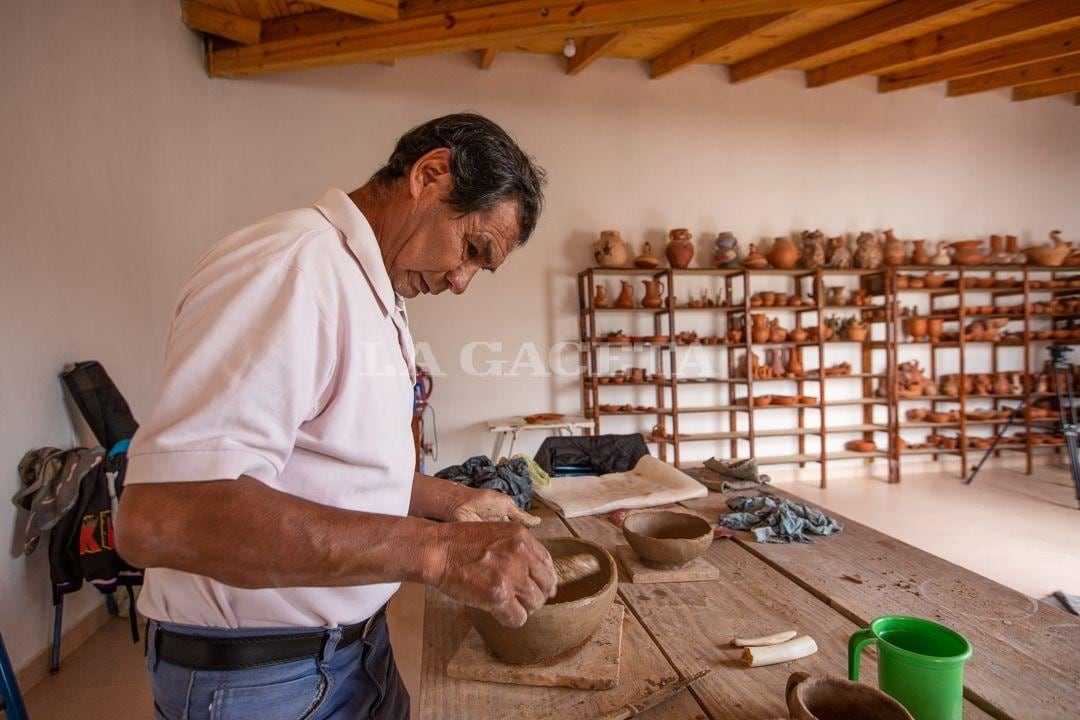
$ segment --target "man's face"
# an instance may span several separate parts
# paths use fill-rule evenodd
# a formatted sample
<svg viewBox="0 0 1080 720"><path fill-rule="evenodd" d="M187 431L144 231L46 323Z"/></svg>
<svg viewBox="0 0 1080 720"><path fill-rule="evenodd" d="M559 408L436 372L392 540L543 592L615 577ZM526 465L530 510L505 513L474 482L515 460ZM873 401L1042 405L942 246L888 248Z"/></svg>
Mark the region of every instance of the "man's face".
<svg viewBox="0 0 1080 720"><path fill-rule="evenodd" d="M519 228L517 203L512 201L501 202L487 210L462 216L443 200L445 193L438 193L429 198L419 198L408 237L394 259L389 273L396 292L409 299L420 294L438 294L448 289L455 294L463 294L478 270L494 271L507 259L518 237Z"/></svg>

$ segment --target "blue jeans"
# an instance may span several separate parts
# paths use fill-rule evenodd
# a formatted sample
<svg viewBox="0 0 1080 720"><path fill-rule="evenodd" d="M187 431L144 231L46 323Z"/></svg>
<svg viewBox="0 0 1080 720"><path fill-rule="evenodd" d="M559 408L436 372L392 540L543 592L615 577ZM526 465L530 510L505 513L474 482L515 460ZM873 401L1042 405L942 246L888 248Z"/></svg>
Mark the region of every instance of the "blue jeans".
<svg viewBox="0 0 1080 720"><path fill-rule="evenodd" d="M296 633L296 628L232 630L183 626L151 621L148 628L147 664L155 703L155 715L160 720L231 720L238 719L273 720L350 720L361 718L376 720L409 720L410 699L398 673L390 643L384 616L366 637L339 648L341 628L330 629L322 656L260 667L221 671L192 670L160 660L154 651L158 627L174 632L214 637L246 637Z"/></svg>

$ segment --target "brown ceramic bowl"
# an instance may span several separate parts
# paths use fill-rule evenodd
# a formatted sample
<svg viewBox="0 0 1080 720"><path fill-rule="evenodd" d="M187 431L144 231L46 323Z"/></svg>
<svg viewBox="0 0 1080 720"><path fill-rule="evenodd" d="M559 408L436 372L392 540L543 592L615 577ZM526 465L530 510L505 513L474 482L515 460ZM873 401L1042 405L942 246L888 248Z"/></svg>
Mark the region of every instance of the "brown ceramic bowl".
<svg viewBox="0 0 1080 720"><path fill-rule="evenodd" d="M713 539L713 528L709 522L694 514L674 511L658 510L636 512L627 516L623 524L623 533L629 544L645 564L655 568L668 569L680 567L703 554L707 550Z"/></svg>
<svg viewBox="0 0 1080 720"><path fill-rule="evenodd" d="M798 396L776 395L771 395L771 404L779 406L789 406L797 404L799 399Z"/></svg>
<svg viewBox="0 0 1080 720"><path fill-rule="evenodd" d="M798 396L798 404L808 405L812 405L817 404L818 398L814 396Z"/></svg>
<svg viewBox="0 0 1080 720"><path fill-rule="evenodd" d="M766 395L752 398L753 406L756 407L765 407L771 404L772 400L771 396Z"/></svg>
<svg viewBox="0 0 1080 720"><path fill-rule="evenodd" d="M932 423L942 423L949 422L950 418L948 413L942 412L929 412L926 416L926 421Z"/></svg>
<svg viewBox="0 0 1080 720"><path fill-rule="evenodd" d="M851 440L846 443L845 447L847 450L859 452L871 452L877 450L876 445L873 441L867 440Z"/></svg>
<svg viewBox="0 0 1080 720"><path fill-rule="evenodd" d="M595 543L575 538L549 538L540 541L554 558L583 553L591 554L600 561L601 572L577 581L561 585L555 597L530 615L525 624L518 628L503 626L488 612L472 608L468 609L470 620L494 655L507 662L515 664L531 664L543 661L575 649L584 644L598 628L611 607L616 594L618 582L615 561L605 549Z"/></svg>

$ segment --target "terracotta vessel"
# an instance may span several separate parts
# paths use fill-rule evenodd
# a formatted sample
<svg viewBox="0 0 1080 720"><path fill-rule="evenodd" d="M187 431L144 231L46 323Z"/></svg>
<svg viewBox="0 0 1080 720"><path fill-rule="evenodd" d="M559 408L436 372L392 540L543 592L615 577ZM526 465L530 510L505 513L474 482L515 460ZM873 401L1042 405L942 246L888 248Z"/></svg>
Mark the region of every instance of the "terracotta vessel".
<svg viewBox="0 0 1080 720"><path fill-rule="evenodd" d="M856 243L856 250L854 256L854 264L857 268L874 270L880 268L884 259L883 248L872 233L862 232L858 237Z"/></svg>
<svg viewBox="0 0 1080 720"><path fill-rule="evenodd" d="M847 304L845 297L846 288L843 286L831 286L826 289L826 305L833 305L842 306Z"/></svg>
<svg viewBox="0 0 1080 720"><path fill-rule="evenodd" d="M751 315L753 324L751 330L751 338L754 343L763 343L768 342L770 335L770 326L765 314L756 313Z"/></svg>
<svg viewBox="0 0 1080 720"><path fill-rule="evenodd" d="M870 440L852 440L845 443L845 449L858 452L871 452L876 450L876 444Z"/></svg>
<svg viewBox="0 0 1080 720"><path fill-rule="evenodd" d="M802 250L798 260L798 267L810 270L816 270L824 266L826 261L825 245L826 239L823 233L819 229L812 232L803 231L801 239Z"/></svg>
<svg viewBox="0 0 1080 720"><path fill-rule="evenodd" d="M999 372L994 375L993 393L999 395L1006 395L1011 393L1011 385L1008 374L1004 372Z"/></svg>
<svg viewBox="0 0 1080 720"><path fill-rule="evenodd" d="M615 302L615 307L623 309L634 307L633 294L634 290L629 281L622 280L622 290Z"/></svg>
<svg viewBox="0 0 1080 720"><path fill-rule="evenodd" d="M883 251L885 264L891 266L897 266L905 263L906 257L906 252L904 244L902 240L896 238L891 228L884 231L885 237Z"/></svg>
<svg viewBox="0 0 1080 720"><path fill-rule="evenodd" d="M801 377L805 374L805 370L801 356L801 348L796 347L791 350L787 366L787 372L789 376L796 377ZM794 336L794 330L791 335Z"/></svg>
<svg viewBox="0 0 1080 720"><path fill-rule="evenodd" d="M809 335L806 329L802 328L794 328L789 334L790 341L799 342L803 342L808 339Z"/></svg>
<svg viewBox="0 0 1080 720"><path fill-rule="evenodd" d="M854 323L847 329L847 339L850 341L861 342L867 339L869 335L869 324Z"/></svg>
<svg viewBox="0 0 1080 720"><path fill-rule="evenodd" d="M660 259L653 254L651 243L646 241L643 246L641 254L635 258L634 263L636 267L646 269L653 269L658 267L660 263Z"/></svg>
<svg viewBox="0 0 1080 720"><path fill-rule="evenodd" d="M931 256L930 255L925 248L925 240L921 239L912 241L914 247L911 258L911 263L915 265L926 265L930 263Z"/></svg>
<svg viewBox="0 0 1080 720"><path fill-rule="evenodd" d="M643 308L658 308L662 307L664 303L662 295L666 289L661 281L653 281L648 280L642 281L645 289L645 294L641 302Z"/></svg>
<svg viewBox="0 0 1080 720"><path fill-rule="evenodd" d="M981 240L967 240L965 241L954 242L950 244L954 251L952 255L952 263L960 265L969 265L986 264L989 260L989 256L981 250Z"/></svg>
<svg viewBox="0 0 1080 720"><path fill-rule="evenodd" d="M622 267L626 265L629 259L629 249L621 237L618 230L605 230L601 232L600 238L593 243L594 257L597 265L604 267Z"/></svg>
<svg viewBox="0 0 1080 720"><path fill-rule="evenodd" d="M795 267L799 257L799 251L791 240L786 237L776 237L768 256L768 260L771 265L778 269L791 269Z"/></svg>
<svg viewBox="0 0 1080 720"><path fill-rule="evenodd" d="M851 268L853 260L852 254L844 237L834 237L828 239L827 246L828 244L827 265L829 268L842 269L847 269Z"/></svg>
<svg viewBox="0 0 1080 720"><path fill-rule="evenodd" d="M796 671L788 678L786 689L786 700L790 720L852 720L856 718L863 720L914 720L911 714L896 700L878 689L859 683L836 677L812 677L805 673Z"/></svg>
<svg viewBox="0 0 1080 720"><path fill-rule="evenodd" d="M739 267L742 263L742 259L739 252L738 241L736 237L729 231L724 231L719 233L717 238L714 243L713 266L717 268L734 268Z"/></svg>
<svg viewBox="0 0 1080 720"><path fill-rule="evenodd" d="M743 262L744 266L751 269L763 269L769 267L769 261L765 256L758 252L756 244L752 243L749 246L749 252Z"/></svg>
<svg viewBox="0 0 1080 720"><path fill-rule="evenodd" d="M595 289L595 295L593 301L593 308L610 308L611 302L607 295L606 285L597 285Z"/></svg>
<svg viewBox="0 0 1080 720"><path fill-rule="evenodd" d="M786 374L786 369L784 364L782 351L779 349L769 349L767 352L767 362L771 369L772 377L782 377Z"/></svg>
<svg viewBox="0 0 1080 720"><path fill-rule="evenodd" d="M904 322L904 326L907 333L913 339L917 341L924 340L928 332L928 320L924 317L909 317Z"/></svg>
<svg viewBox="0 0 1080 720"><path fill-rule="evenodd" d="M472 608L467 609L470 620L494 655L507 662L515 664L530 664L543 661L580 646L587 641L599 626L610 609L617 591L618 577L614 559L604 548L595 543L574 538L551 538L539 540L554 559L582 553L590 554L599 561L601 571L582 579L559 586L556 596L531 614L523 626L516 628L503 626L488 612Z"/></svg>
<svg viewBox="0 0 1080 720"><path fill-rule="evenodd" d="M1061 230L1054 230L1049 233L1053 245L1049 247L1044 246L1025 248L1024 252L1031 264L1054 267L1061 266L1072 251L1072 245L1060 239Z"/></svg>
<svg viewBox="0 0 1080 720"><path fill-rule="evenodd" d="M623 525L623 534L629 544L645 564L655 568L668 569L680 567L705 553L713 539L713 528L709 522L692 513L661 510L647 510L630 513L625 519Z"/></svg>
<svg viewBox="0 0 1080 720"><path fill-rule="evenodd" d="M692 234L686 228L679 228L669 231L669 241L665 250L665 254L671 267L683 269L688 267L694 255L694 246L692 242Z"/></svg>
<svg viewBox="0 0 1080 720"><path fill-rule="evenodd" d="M1007 235L1005 239L1006 244L1005 251L1009 258L1008 262L1013 263L1021 263L1026 261L1026 255L1018 251L1018 240L1017 236Z"/></svg>
<svg viewBox="0 0 1080 720"><path fill-rule="evenodd" d="M931 341L936 342L938 341L943 331L944 318L929 318L927 321L927 332Z"/></svg>
<svg viewBox="0 0 1080 720"><path fill-rule="evenodd" d="M952 259L947 250L947 243L941 241L938 245L938 251L930 260L930 264L940 266L949 265L952 263Z"/></svg>
<svg viewBox="0 0 1080 720"><path fill-rule="evenodd" d="M779 322L777 319L773 319L770 324L769 342L778 343L786 341L787 337L787 330L779 326Z"/></svg>

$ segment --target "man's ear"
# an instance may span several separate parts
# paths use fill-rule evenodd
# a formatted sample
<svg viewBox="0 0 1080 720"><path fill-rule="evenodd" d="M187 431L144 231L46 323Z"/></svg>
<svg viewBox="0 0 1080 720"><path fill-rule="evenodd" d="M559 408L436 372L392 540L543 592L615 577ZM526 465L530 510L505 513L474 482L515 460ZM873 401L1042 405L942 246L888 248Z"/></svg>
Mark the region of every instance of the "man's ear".
<svg viewBox="0 0 1080 720"><path fill-rule="evenodd" d="M426 189L434 189L443 184L448 185L450 178L450 167L451 151L447 148L436 148L426 153L413 163L408 172L407 178L410 194L413 199L418 199Z"/></svg>

